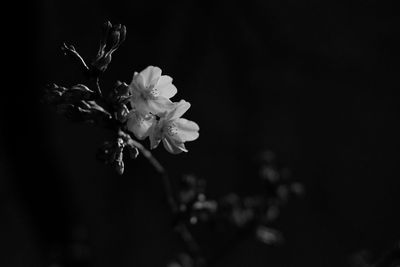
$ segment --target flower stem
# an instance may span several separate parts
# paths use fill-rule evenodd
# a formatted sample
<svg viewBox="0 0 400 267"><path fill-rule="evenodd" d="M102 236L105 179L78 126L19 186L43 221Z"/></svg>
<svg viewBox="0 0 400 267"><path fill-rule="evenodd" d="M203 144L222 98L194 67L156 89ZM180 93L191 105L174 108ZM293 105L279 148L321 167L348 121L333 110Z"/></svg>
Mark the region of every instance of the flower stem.
<svg viewBox="0 0 400 267"><path fill-rule="evenodd" d="M99 77L96 77L96 92L99 98L100 97L101 99L102 95L102 91L101 90L99 81Z"/></svg>
<svg viewBox="0 0 400 267"><path fill-rule="evenodd" d="M131 138L129 141L134 146L135 146L150 163L161 176L163 183L166 196L169 205L174 215L178 212L178 206L175 199L172 188L171 182L169 178L168 174L166 170L161 164L152 154L149 150L145 148L142 144L135 140Z"/></svg>
<svg viewBox="0 0 400 267"><path fill-rule="evenodd" d="M185 245L187 250L192 257L194 258L195 262L194 266L197 267L205 267L206 265L206 261L202 255L201 254L201 250L198 243L197 242L190 231L189 230L187 226L184 222L181 222L177 225L176 230L179 234L182 240Z"/></svg>
<svg viewBox="0 0 400 267"><path fill-rule="evenodd" d="M165 193L168 203L173 215L178 215L179 211L179 207L175 197L170 179L166 170L157 159L153 156L151 152L147 149L139 142L132 138L129 138L128 142L132 145L135 146L150 163L161 176L163 182ZM188 228L185 222L179 221L175 229L179 235L187 250L196 261L195 267L205 267L205 259L201 255L201 250L197 242ZM118 134L122 136L127 134L131 137L131 134L123 131L120 129Z"/></svg>
<svg viewBox="0 0 400 267"><path fill-rule="evenodd" d="M70 57L73 61L77 62L84 70L84 72L88 72L89 71L89 67L87 65L84 60L76 50L74 46L70 45L66 45L64 42L63 45L61 48L65 55Z"/></svg>

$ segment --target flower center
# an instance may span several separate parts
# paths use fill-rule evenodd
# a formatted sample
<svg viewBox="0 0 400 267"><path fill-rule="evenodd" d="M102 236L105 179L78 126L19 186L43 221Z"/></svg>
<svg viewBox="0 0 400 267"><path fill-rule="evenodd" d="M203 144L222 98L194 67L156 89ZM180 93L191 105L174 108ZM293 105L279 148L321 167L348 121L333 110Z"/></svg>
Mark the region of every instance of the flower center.
<svg viewBox="0 0 400 267"><path fill-rule="evenodd" d="M169 124L166 128L166 133L170 136L172 136L177 135L178 131L178 128L173 124Z"/></svg>
<svg viewBox="0 0 400 267"><path fill-rule="evenodd" d="M153 98L155 98L159 96L160 94L159 90L156 88L152 88L149 93L149 95Z"/></svg>

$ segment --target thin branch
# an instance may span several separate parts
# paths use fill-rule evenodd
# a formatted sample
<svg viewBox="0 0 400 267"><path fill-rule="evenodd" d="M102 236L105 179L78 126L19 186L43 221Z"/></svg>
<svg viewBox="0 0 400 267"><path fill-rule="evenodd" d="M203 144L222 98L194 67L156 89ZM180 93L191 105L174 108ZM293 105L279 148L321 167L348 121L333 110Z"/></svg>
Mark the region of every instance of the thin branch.
<svg viewBox="0 0 400 267"><path fill-rule="evenodd" d="M89 71L89 67L87 65L84 60L76 50L74 46L70 45L66 45L64 42L61 48L61 49L64 53L64 55L68 56L74 61L84 69L84 73Z"/></svg>
<svg viewBox="0 0 400 267"><path fill-rule="evenodd" d="M202 267L206 266L206 262L205 258L201 255L201 250L199 245L195 239L185 223L179 223L176 228L176 230L179 234L189 253L195 260L195 266L198 267Z"/></svg>
<svg viewBox="0 0 400 267"><path fill-rule="evenodd" d="M96 92L99 98L100 97L101 99L102 95L102 91L101 90L99 81L99 77L96 77Z"/></svg>
<svg viewBox="0 0 400 267"><path fill-rule="evenodd" d="M171 183L167 172L163 166L161 164L152 154L149 150L145 148L142 144L132 138L128 141L131 142L133 146L135 146L150 163L161 176L164 186L164 188L168 203L170 207L173 214L177 214L178 210L178 206L174 196Z"/></svg>
<svg viewBox="0 0 400 267"><path fill-rule="evenodd" d="M153 166L160 175L161 175L167 200L173 214L177 215L179 211L179 207L174 194L171 183L170 179L166 170L157 159L153 156L151 152L147 149L140 143L132 138L129 139L130 144L136 147L142 154ZM200 247L190 231L189 230L184 222L179 222L175 229L180 236L189 253L196 259L196 267L201 267L205 266L205 259L201 255L201 251ZM120 134L127 134L120 130Z"/></svg>

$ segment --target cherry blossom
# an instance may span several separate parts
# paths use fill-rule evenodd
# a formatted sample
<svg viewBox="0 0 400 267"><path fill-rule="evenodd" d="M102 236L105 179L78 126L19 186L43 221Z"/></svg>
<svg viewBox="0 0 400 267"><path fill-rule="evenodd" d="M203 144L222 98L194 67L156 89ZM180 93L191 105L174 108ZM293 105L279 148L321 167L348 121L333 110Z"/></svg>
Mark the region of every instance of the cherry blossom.
<svg viewBox="0 0 400 267"><path fill-rule="evenodd" d="M149 136L149 132L152 127L156 122L156 120L155 116L150 114L144 115L137 111L133 109L128 113L127 118L127 129L133 133L139 140L142 140Z"/></svg>
<svg viewBox="0 0 400 267"><path fill-rule="evenodd" d="M162 140L164 146L167 151L171 153L176 154L183 152L187 152L184 143L188 141L193 141L199 137L199 126L194 122L180 117L190 108L190 103L185 101L184 99L179 102L174 104L174 108L167 113L155 124L151 128L149 137L152 149L156 148Z"/></svg>
<svg viewBox="0 0 400 267"><path fill-rule="evenodd" d="M172 109L174 105L170 98L174 96L177 92L176 87L172 83L172 78L167 75L161 75L161 68L150 66L139 73L135 72L132 81L129 86L131 94L131 106L137 111L143 114L151 113L154 115L161 115Z"/></svg>

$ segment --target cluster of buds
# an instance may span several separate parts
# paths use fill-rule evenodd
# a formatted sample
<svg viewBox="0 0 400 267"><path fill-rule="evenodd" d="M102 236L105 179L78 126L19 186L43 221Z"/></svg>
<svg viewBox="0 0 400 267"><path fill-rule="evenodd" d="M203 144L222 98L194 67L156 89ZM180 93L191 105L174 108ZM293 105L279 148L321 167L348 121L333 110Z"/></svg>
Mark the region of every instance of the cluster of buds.
<svg viewBox="0 0 400 267"><path fill-rule="evenodd" d="M131 96L130 92L129 87L126 83L118 81L113 89L109 94L108 98L113 108L114 112L114 116L117 121L121 123L126 123L129 112L128 105L129 107L129 103Z"/></svg>
<svg viewBox="0 0 400 267"><path fill-rule="evenodd" d="M120 131L118 136L115 141L111 142L108 141L104 143L102 147L98 150L97 154L97 158L101 161L114 167L118 174L123 175L125 167L123 159L124 151L127 150L129 154L131 159L135 159L139 156L139 151L132 138L128 135L121 131Z"/></svg>
<svg viewBox="0 0 400 267"><path fill-rule="evenodd" d="M63 115L70 120L78 122L101 123L106 122L112 118L111 114L94 100L94 92L86 86L82 84L78 84L68 88L56 85L57 84L52 84L47 87L46 92L44 96L44 100L46 103L54 105L59 113Z"/></svg>
<svg viewBox="0 0 400 267"><path fill-rule="evenodd" d="M102 36L99 47L96 57L92 61L90 65L87 65L84 59L82 58L73 45L68 45L64 43L61 48L64 54L65 55L71 57L78 64L83 68L83 73L86 77L91 78L98 78L100 74L104 73L107 69L112 60L112 55L120 46L124 41L126 37L126 27L120 24L112 26L111 22L107 21L103 26L102 32Z"/></svg>
<svg viewBox="0 0 400 267"><path fill-rule="evenodd" d="M230 193L216 200L206 198L206 181L197 178L193 175L185 175L181 180L177 197L179 207L176 225L183 224L188 225L186 229L199 230L203 226L208 225L214 229L218 228L220 233L222 231L228 236L236 236L233 242L231 239L228 246L240 241L242 237L247 236L248 233L252 233L257 240L268 245L277 245L283 242L283 235L275 228L274 224L279 216L280 210L288 201L293 196L299 196L303 194L304 190L302 184L296 182L291 178L290 171L286 168L279 166L275 155L272 151L268 150L261 154L259 165L259 176L264 188L261 193L245 196L241 196L235 193ZM217 259L205 259L199 247L191 245L187 252L179 254L174 260L169 263L168 267L201 267L206 266L205 262L214 261ZM187 232L182 236L189 236ZM198 247L194 252L193 247Z"/></svg>
<svg viewBox="0 0 400 267"><path fill-rule="evenodd" d="M191 224L196 224L199 222L204 222L209 221L211 216L212 216L216 213L218 206L216 201L207 199L205 192L205 188L206 184L204 180L198 179L193 175L184 175L181 181L181 185L180 190L178 196L180 217L185 221L187 221Z"/></svg>
<svg viewBox="0 0 400 267"><path fill-rule="evenodd" d="M270 150L265 150L261 155L259 165L259 172L262 183L264 193L242 197L235 194L231 194L221 200L220 204L226 216L232 224L239 228L245 228L250 225L254 227L254 234L257 239L267 244L278 244L282 242L283 238L279 231L271 227L277 219L283 206L288 202L291 197L296 197L301 196L304 192L304 188L302 184L293 180L289 169L285 167L281 167L276 157L275 153Z"/></svg>
<svg viewBox="0 0 400 267"><path fill-rule="evenodd" d="M111 22L107 21L103 26L103 32L98 52L95 58L91 64L93 68L96 72L103 73L108 67L111 62L112 58L112 54L117 50L124 41L126 37L126 27L120 24L112 26Z"/></svg>

